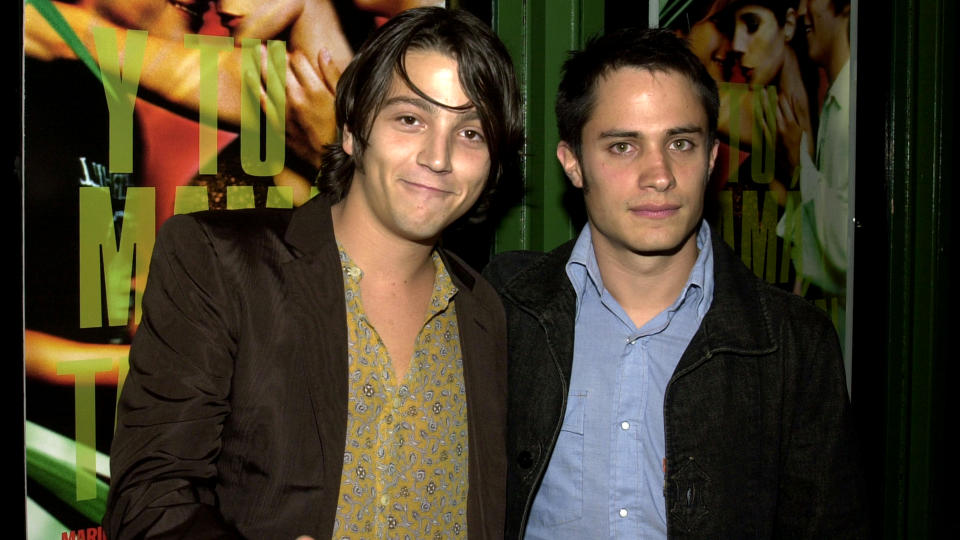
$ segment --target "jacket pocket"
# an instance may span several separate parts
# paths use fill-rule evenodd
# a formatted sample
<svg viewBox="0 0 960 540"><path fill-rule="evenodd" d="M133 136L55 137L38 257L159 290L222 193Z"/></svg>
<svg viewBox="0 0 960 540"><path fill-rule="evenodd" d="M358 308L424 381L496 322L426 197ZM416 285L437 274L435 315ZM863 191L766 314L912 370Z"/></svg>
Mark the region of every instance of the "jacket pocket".
<svg viewBox="0 0 960 540"><path fill-rule="evenodd" d="M530 519L530 526L553 526L581 519L582 510L583 445L584 441L583 422L586 398L586 392L571 392L559 435L542 483L538 491L531 510Z"/></svg>

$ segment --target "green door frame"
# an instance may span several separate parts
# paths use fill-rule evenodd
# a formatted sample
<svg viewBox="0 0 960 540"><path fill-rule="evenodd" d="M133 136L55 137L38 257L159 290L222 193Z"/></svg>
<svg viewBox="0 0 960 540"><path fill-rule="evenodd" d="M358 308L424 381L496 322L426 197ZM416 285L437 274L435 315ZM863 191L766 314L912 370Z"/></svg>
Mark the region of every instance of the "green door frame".
<svg viewBox="0 0 960 540"><path fill-rule="evenodd" d="M885 466L883 528L886 538L928 538L959 531L955 517L957 471L945 447L945 432L957 423L949 418L947 392L958 372L953 347L947 348L949 291L956 291L949 274L952 236L956 229L950 214L955 177L956 32L957 12L956 0L902 0L889 3L891 47L886 115L885 177L889 202L888 314Z"/></svg>
<svg viewBox="0 0 960 540"><path fill-rule="evenodd" d="M579 0L500 0L494 3L494 26L511 54L517 69L524 100L526 136L524 167L524 192L521 204L511 211L500 224L495 237L494 252L521 249L546 251L574 237L575 229L563 201L567 188L566 179L555 157L558 138L553 109L562 64L569 50L580 48L589 36L603 30L603 2Z"/></svg>

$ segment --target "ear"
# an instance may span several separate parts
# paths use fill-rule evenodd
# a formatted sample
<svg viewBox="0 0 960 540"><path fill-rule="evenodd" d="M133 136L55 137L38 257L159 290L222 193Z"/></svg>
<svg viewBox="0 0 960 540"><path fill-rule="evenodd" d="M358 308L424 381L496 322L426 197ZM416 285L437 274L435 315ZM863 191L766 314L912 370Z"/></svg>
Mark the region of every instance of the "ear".
<svg viewBox="0 0 960 540"><path fill-rule="evenodd" d="M786 41L789 42L793 39L795 33L796 27L796 12L794 8L788 8L786 12L783 28Z"/></svg>
<svg viewBox="0 0 960 540"><path fill-rule="evenodd" d="M583 188L583 179L581 167L575 153L568 143L564 141L560 141L557 146L557 158L571 183L578 188Z"/></svg>
<svg viewBox="0 0 960 540"><path fill-rule="evenodd" d="M715 136L708 160L708 179L712 174L718 154L719 144L719 140Z"/></svg>
<svg viewBox="0 0 960 540"><path fill-rule="evenodd" d="M349 127L345 123L342 130L342 139L341 146L345 153L351 156L355 155L354 154L354 139L351 132Z"/></svg>

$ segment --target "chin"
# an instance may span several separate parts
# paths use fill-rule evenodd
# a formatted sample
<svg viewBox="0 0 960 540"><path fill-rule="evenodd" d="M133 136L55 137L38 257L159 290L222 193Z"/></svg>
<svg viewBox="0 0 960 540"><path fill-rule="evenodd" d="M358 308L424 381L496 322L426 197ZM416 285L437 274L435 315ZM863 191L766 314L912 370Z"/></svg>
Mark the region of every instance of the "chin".
<svg viewBox="0 0 960 540"><path fill-rule="evenodd" d="M674 255L681 251L690 243L695 241L695 230L685 235L673 235L651 236L637 240L628 245L633 252L639 254L656 256L654 255L669 256Z"/></svg>

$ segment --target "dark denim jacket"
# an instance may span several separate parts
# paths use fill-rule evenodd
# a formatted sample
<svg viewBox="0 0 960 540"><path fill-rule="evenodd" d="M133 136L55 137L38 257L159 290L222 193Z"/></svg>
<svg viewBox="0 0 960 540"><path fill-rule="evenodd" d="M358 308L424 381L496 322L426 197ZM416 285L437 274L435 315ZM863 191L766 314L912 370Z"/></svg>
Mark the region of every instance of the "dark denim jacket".
<svg viewBox="0 0 960 540"><path fill-rule="evenodd" d="M715 293L710 310L684 353L665 391L664 410L666 453L664 493L667 509L668 535L672 538L838 538L865 537L867 528L860 465L856 455L840 349L834 329L825 315L805 300L765 284L755 277L714 233ZM506 537L522 537L533 501L556 442L566 407L574 344L575 293L564 271L573 242L548 253L514 252L495 257L484 273L502 296L508 317L509 373L507 516Z"/></svg>

